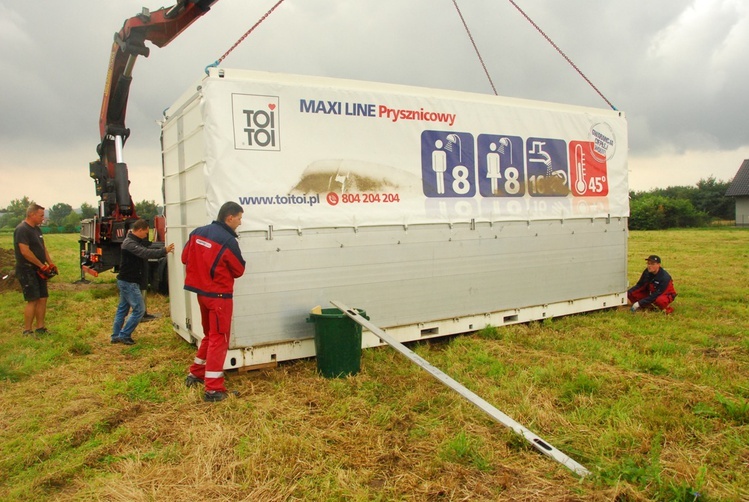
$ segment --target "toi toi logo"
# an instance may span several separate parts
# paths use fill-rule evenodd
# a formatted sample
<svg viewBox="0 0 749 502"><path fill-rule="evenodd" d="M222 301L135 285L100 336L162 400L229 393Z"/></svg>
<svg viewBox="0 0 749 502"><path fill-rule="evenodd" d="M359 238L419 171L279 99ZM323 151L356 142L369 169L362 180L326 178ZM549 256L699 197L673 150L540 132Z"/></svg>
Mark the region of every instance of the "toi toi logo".
<svg viewBox="0 0 749 502"><path fill-rule="evenodd" d="M271 150L276 151L280 150L280 135L278 115L279 109L279 98L275 96L232 94L235 148L251 150Z"/></svg>

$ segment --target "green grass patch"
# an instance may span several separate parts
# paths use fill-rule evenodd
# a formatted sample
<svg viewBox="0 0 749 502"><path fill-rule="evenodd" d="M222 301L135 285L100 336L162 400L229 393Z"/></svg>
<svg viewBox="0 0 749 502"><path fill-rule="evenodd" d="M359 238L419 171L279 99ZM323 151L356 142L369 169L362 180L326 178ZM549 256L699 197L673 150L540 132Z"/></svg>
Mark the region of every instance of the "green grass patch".
<svg viewBox="0 0 749 502"><path fill-rule="evenodd" d="M487 471L491 469L491 464L489 460L482 451L485 447L484 442L482 438L470 435L461 430L458 434L451 438L443 444L441 451L441 455L444 460L467 465L475 468L481 471Z"/></svg>
<svg viewBox="0 0 749 502"><path fill-rule="evenodd" d="M749 338L746 327L749 323L749 230L726 228L630 233L628 279L632 284L643 270L645 256L659 253L679 292L673 316L613 309L517 325L484 328L472 334L410 345L416 353L589 469L593 475L581 480L388 347L364 350L360 374L339 380L318 377L314 360L293 361L268 370L228 374L228 386L243 395L216 405L202 402L202 389L187 389L182 382L195 350L172 332L167 297L149 296L149 308L164 316L137 329L135 346L110 345L111 324L118 298L113 273L104 273L87 285L77 284L77 235L55 234L44 237L62 273L52 280L47 321L51 337L21 336L22 294L11 289L0 295L0 500L511 500L730 501L749 500ZM1 234L0 247L10 248L13 235Z"/></svg>

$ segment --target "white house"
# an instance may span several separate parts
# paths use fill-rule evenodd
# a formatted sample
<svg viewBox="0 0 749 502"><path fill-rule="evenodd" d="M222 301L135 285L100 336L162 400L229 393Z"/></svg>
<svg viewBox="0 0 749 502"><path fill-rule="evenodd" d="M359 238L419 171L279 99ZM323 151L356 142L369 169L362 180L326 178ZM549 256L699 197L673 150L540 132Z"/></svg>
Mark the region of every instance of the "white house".
<svg viewBox="0 0 749 502"><path fill-rule="evenodd" d="M737 226L749 226L749 159L745 159L740 167L727 191L725 195L735 198L735 221Z"/></svg>

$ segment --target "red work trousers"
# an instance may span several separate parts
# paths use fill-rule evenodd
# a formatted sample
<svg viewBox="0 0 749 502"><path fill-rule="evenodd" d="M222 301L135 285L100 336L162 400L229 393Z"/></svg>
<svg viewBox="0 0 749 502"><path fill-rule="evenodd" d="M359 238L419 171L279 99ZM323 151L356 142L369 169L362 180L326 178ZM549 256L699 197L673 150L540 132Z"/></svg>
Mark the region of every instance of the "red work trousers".
<svg viewBox="0 0 749 502"><path fill-rule="evenodd" d="M198 295L198 302L200 307L201 319L204 335L200 343L194 362L188 370L194 376L205 380L205 391L216 391L225 392L223 367L228 349L233 308L233 298L215 298Z"/></svg>
<svg viewBox="0 0 749 502"><path fill-rule="evenodd" d="M673 307L670 307L670 303L672 303L676 295L675 293L666 292L657 297L652 304L670 314L673 310ZM647 287L643 287L628 294L628 299L632 304L648 297L650 293Z"/></svg>

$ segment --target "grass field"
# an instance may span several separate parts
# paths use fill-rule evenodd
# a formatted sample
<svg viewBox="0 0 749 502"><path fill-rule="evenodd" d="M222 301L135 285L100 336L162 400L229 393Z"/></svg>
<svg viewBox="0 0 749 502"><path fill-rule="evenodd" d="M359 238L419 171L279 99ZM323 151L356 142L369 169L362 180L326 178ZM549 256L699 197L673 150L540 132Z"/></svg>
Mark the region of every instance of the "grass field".
<svg viewBox="0 0 749 502"><path fill-rule="evenodd" d="M749 501L749 231L732 228L630 233L629 280L635 282L649 253L660 254L679 291L672 317L653 312L632 313L623 308L499 328L487 327L477 333L409 346L426 359L593 472L583 480L537 451L388 347L364 350L361 374L341 380L317 377L314 360L301 360L268 370L230 374L228 386L241 392L242 397L215 404L202 403L200 390L184 388L183 379L195 350L171 332L167 297L149 296L148 308L165 316L137 328L135 346L109 345L109 335L117 297L113 274L105 273L91 285L77 285L77 235L52 235L45 237L62 275L52 280L47 323L53 334L44 338L21 336L22 294L13 290L0 292L0 500L110 500L114 501L209 500L362 500L490 500ZM0 235L0 249L12 248L10 235Z"/></svg>

